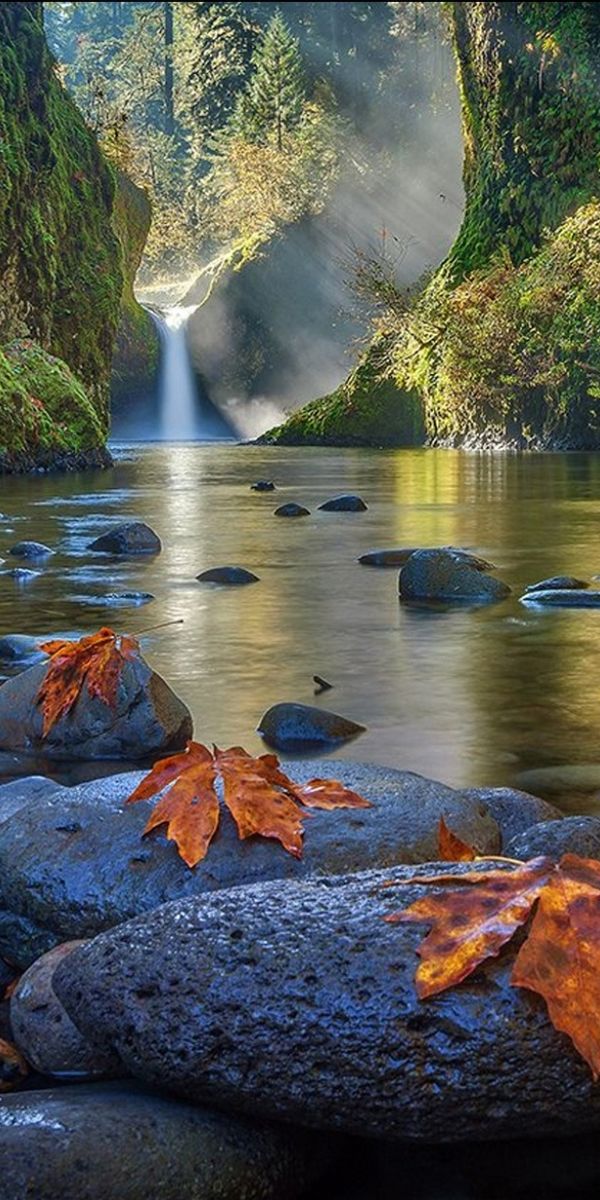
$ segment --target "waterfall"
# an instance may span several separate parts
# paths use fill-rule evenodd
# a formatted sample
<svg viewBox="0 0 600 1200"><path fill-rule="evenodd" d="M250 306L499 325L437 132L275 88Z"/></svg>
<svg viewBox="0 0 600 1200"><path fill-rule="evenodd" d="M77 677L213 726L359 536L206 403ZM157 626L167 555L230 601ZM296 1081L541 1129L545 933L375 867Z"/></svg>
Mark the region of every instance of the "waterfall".
<svg viewBox="0 0 600 1200"><path fill-rule="evenodd" d="M158 389L159 423L157 435L161 441L185 441L230 438L235 436L227 421L207 398L199 394L187 343L187 325L197 306L175 306L163 308L161 316L153 311L152 315L158 325L161 338L161 363Z"/></svg>

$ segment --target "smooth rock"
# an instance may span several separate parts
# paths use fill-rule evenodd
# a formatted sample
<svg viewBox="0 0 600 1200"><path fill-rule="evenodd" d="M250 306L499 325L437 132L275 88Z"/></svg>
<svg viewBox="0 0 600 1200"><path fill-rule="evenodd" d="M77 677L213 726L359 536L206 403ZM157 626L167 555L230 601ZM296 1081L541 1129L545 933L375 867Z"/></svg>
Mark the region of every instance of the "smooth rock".
<svg viewBox="0 0 600 1200"><path fill-rule="evenodd" d="M9 552L12 556L24 558L38 558L52 556L55 552L49 547L39 542L23 540L19 542L10 548Z"/></svg>
<svg viewBox="0 0 600 1200"><path fill-rule="evenodd" d="M333 1153L330 1144L311 1134L234 1117L169 1099L133 1083L99 1083L22 1093L4 1097L0 1105L0 1200L279 1200L297 1197L318 1175Z"/></svg>
<svg viewBox="0 0 600 1200"><path fill-rule="evenodd" d="M273 481L267 480L259 480L251 485L250 490L261 492L271 492L277 489Z"/></svg>
<svg viewBox="0 0 600 1200"><path fill-rule="evenodd" d="M282 702L272 706L263 716L258 727L258 731L267 743L274 748L290 753L306 751L315 748L338 745L364 732L366 727L330 711L316 707L297 703Z"/></svg>
<svg viewBox="0 0 600 1200"><path fill-rule="evenodd" d="M414 774L368 764L316 759L285 764L293 780L303 784L316 777L337 779L372 802L371 809L317 811L306 821L303 857L298 861L271 839L257 837L240 841L233 820L222 805L220 827L204 860L192 872L180 859L173 844L162 835L141 836L155 801L124 804L145 773L135 772L99 779L45 797L40 795L0 825L0 952L25 967L54 944L91 935L170 900L269 879L306 879L315 874L344 874L371 867L387 867L399 862L422 862L437 856L439 823L441 816L457 835L486 854L500 850L499 828L478 800L464 799L459 792Z"/></svg>
<svg viewBox="0 0 600 1200"><path fill-rule="evenodd" d="M520 599L520 603L531 606L580 607L594 608L600 607L600 589L587 589L587 585L582 589L560 589L536 590L532 592L526 592Z"/></svg>
<svg viewBox="0 0 600 1200"><path fill-rule="evenodd" d="M423 1003L417 998L414 981L418 947L427 929L424 924L389 925L383 919L431 891L429 886L408 882L417 874L431 875L429 864L298 883L277 881L176 902L107 932L73 952L55 971L55 989L77 1026L113 1047L133 1076L169 1088L191 1100L327 1130L338 1130L366 1137L434 1142L577 1134L600 1128L600 1088L568 1038L553 1028L540 998L509 983L516 950L509 946L459 986ZM487 868L487 864L443 864L444 875Z"/></svg>
<svg viewBox="0 0 600 1200"><path fill-rule="evenodd" d="M54 725L47 737L43 738L43 718L36 699L48 668L47 660L8 680L0 690L0 749L42 752L47 759L88 759L141 760L163 751L183 748L192 731L192 719L188 709L158 674L140 656L125 662L119 681L116 706L111 707L98 698L90 696L86 686L82 689L74 708Z"/></svg>
<svg viewBox="0 0 600 1200"><path fill-rule="evenodd" d="M546 855L559 859L563 854L570 853L586 858L600 860L600 817L588 816L566 816L558 823L545 823L536 825L516 836L508 843L506 851L509 856L526 860L541 855Z"/></svg>
<svg viewBox="0 0 600 1200"><path fill-rule="evenodd" d="M347 494L335 497L318 506L320 511L333 512L358 512L367 511L367 506L360 496Z"/></svg>
<svg viewBox="0 0 600 1200"><path fill-rule="evenodd" d="M88 1039L84 1038L67 1014L53 989L54 969L82 942L73 941L58 945L34 962L21 977L10 1001L10 1022L15 1044L32 1067L43 1075L73 1078L116 1077L123 1073L118 1058L108 1049L96 1050Z"/></svg>
<svg viewBox="0 0 600 1200"><path fill-rule="evenodd" d="M88 547L91 551L104 552L119 555L158 554L162 548L160 538L148 525L142 522L133 521L124 523L110 530L90 543Z"/></svg>
<svg viewBox="0 0 600 1200"><path fill-rule="evenodd" d="M275 511L274 515L280 517L288 517L292 518L297 517L301 517L306 515L310 515L310 511L295 502L289 502L278 507Z"/></svg>
<svg viewBox="0 0 600 1200"><path fill-rule="evenodd" d="M510 589L505 583L476 569L470 564L459 561L449 551L422 550L414 553L402 568L399 577L399 592L402 600L482 603L502 600L510 594Z"/></svg>
<svg viewBox="0 0 600 1200"><path fill-rule="evenodd" d="M570 576L555 576L528 586L525 590L525 594L544 590L584 589L589 587L589 583Z"/></svg>
<svg viewBox="0 0 600 1200"><path fill-rule="evenodd" d="M532 769L522 772L518 777L517 782L526 789L538 793L553 795L558 795L572 790L584 793L591 793L600 789L600 763L583 763L581 764L571 764Z"/></svg>
<svg viewBox="0 0 600 1200"><path fill-rule="evenodd" d="M9 634L0 638L0 663L13 665L28 664L45 661L47 657L44 651L40 650L40 642L43 638L20 634Z"/></svg>
<svg viewBox="0 0 600 1200"><path fill-rule="evenodd" d="M3 577L10 578L15 582L23 584L31 582L40 576L39 572L26 568L20 567L16 567L1 572Z"/></svg>
<svg viewBox="0 0 600 1200"><path fill-rule="evenodd" d="M232 586L244 585L259 581L259 577L241 566L223 566L209 569L203 572L196 577L198 581L203 582Z"/></svg>
<svg viewBox="0 0 600 1200"><path fill-rule="evenodd" d="M485 805L500 828L504 848L514 837L542 822L561 820L564 814L553 805L542 799L520 790L507 787L491 788L482 787L463 789L462 794Z"/></svg>
<svg viewBox="0 0 600 1200"><path fill-rule="evenodd" d="M387 549L372 551L359 556L358 562L364 565L376 567L402 567L412 555L426 548L420 547ZM467 551L452 546L439 548L442 552L450 554L457 561L467 564L480 571L495 570L494 564Z"/></svg>
<svg viewBox="0 0 600 1200"><path fill-rule="evenodd" d="M0 786L0 823L8 819L21 808L30 803L48 797L56 797L57 794L68 793L68 789L62 787L53 780L44 776L28 776L23 778L18 778Z"/></svg>

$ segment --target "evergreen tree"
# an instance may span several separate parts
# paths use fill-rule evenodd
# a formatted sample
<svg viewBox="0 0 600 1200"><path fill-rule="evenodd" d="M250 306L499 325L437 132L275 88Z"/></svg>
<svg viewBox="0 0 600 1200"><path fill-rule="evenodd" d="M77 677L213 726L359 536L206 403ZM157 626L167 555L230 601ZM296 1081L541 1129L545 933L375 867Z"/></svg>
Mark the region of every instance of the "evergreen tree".
<svg viewBox="0 0 600 1200"><path fill-rule="evenodd" d="M188 106L196 129L196 142L202 147L210 133L223 128L231 118L240 90L244 85L249 72L255 37L253 26L245 15L241 3L219 2L198 3L189 6L192 47L186 85L189 96Z"/></svg>
<svg viewBox="0 0 600 1200"><path fill-rule="evenodd" d="M233 130L251 141L274 142L278 151L283 151L284 133L293 131L300 124L306 100L306 87L298 40L293 36L278 10L273 16L261 37L253 57L254 72L247 91L240 97L234 116Z"/></svg>

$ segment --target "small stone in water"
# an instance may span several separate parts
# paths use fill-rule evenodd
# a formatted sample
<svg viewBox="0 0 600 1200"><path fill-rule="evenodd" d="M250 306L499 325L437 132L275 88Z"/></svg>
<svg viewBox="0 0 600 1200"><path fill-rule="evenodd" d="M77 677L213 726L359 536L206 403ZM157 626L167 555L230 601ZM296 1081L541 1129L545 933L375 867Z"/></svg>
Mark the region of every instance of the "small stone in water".
<svg viewBox="0 0 600 1200"><path fill-rule="evenodd" d="M259 581L259 577L242 567L229 565L208 569L197 576L197 580L201 582L219 584L231 586L236 586L248 584Z"/></svg>
<svg viewBox="0 0 600 1200"><path fill-rule="evenodd" d="M301 517L305 515L310 515L309 510L294 502L289 502L276 509L274 515L281 517L288 517L292 518L297 517Z"/></svg>
<svg viewBox="0 0 600 1200"><path fill-rule="evenodd" d="M251 485L251 490L259 492L270 492L276 490L274 482L267 480L259 480Z"/></svg>
<svg viewBox="0 0 600 1200"><path fill-rule="evenodd" d="M46 545L32 541L22 541L15 544L9 551L12 556L25 558L46 557L54 554L54 551Z"/></svg>

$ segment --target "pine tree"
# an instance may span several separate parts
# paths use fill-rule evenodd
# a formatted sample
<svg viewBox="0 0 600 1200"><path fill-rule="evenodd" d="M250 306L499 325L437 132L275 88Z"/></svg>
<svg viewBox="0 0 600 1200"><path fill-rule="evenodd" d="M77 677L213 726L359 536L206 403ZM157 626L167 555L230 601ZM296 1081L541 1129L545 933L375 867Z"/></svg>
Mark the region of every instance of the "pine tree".
<svg viewBox="0 0 600 1200"><path fill-rule="evenodd" d="M211 134L224 127L232 116L237 97L248 75L255 38L254 29L244 14L243 5L222 0L218 3L199 3L189 6L192 44L191 61L187 79L189 109L196 128L196 140L201 146Z"/></svg>
<svg viewBox="0 0 600 1200"><path fill-rule="evenodd" d="M262 36L253 57L254 72L247 92L240 97L234 118L233 126L250 140L257 141L274 142L279 152L283 150L284 134L296 128L300 123L306 98L306 88L298 40L293 36L278 10L272 18Z"/></svg>

